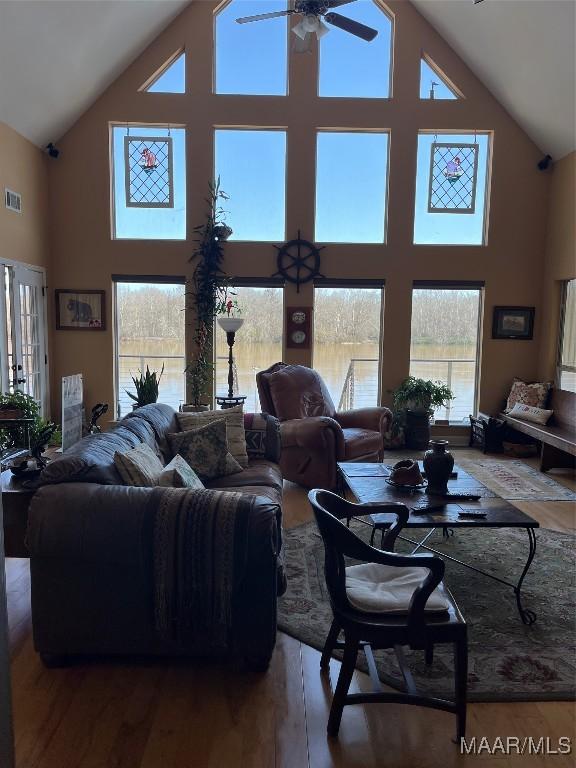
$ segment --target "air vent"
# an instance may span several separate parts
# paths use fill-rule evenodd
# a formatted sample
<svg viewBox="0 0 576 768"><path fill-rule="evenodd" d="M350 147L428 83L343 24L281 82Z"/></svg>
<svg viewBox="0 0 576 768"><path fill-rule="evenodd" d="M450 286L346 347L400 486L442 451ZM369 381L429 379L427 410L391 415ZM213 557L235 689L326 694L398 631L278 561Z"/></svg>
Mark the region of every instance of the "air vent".
<svg viewBox="0 0 576 768"><path fill-rule="evenodd" d="M21 214L21 195L15 192L5 188L5 207L8 209Z"/></svg>

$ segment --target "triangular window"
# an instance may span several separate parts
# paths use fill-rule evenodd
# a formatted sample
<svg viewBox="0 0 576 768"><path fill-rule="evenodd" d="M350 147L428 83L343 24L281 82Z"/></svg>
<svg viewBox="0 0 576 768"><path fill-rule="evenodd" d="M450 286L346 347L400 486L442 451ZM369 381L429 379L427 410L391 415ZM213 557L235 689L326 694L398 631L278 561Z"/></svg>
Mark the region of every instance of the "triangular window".
<svg viewBox="0 0 576 768"><path fill-rule="evenodd" d="M427 100L454 100L461 98L462 94L457 89L431 60L426 57L421 58L420 79L420 98Z"/></svg>
<svg viewBox="0 0 576 768"><path fill-rule="evenodd" d="M185 52L180 52L171 57L161 69L156 73L142 86L141 90L150 93L185 93Z"/></svg>

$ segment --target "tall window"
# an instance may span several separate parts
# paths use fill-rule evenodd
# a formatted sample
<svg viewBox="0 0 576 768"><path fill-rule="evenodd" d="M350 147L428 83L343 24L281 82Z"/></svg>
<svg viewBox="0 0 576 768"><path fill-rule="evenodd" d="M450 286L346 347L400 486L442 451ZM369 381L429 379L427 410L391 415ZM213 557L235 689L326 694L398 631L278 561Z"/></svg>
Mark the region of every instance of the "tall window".
<svg viewBox="0 0 576 768"><path fill-rule="evenodd" d="M118 239L135 239L182 240L186 238L186 184L185 129L143 126L112 126L113 206L113 236Z"/></svg>
<svg viewBox="0 0 576 768"><path fill-rule="evenodd" d="M244 323L237 333L233 352L234 364L233 371L235 392L247 396L244 409L247 412L257 412L261 409L256 384L256 373L282 360L283 302L283 288L272 286L243 286L234 288L236 294L235 299L238 303ZM215 332L215 341L216 394L226 393L228 389L228 350L225 333L216 323Z"/></svg>
<svg viewBox="0 0 576 768"><path fill-rule="evenodd" d="M313 365L323 378L338 410L377 405L379 401L380 359L383 287L323 287L316 286L314 300L314 332Z"/></svg>
<svg viewBox="0 0 576 768"><path fill-rule="evenodd" d="M258 14L271 13L286 10L287 6L286 0L230 0L217 14L215 20L215 92L220 94L265 95L287 95L287 17L270 18L263 21L243 24L237 24L235 19Z"/></svg>
<svg viewBox="0 0 576 768"><path fill-rule="evenodd" d="M558 374L558 384L561 389L576 392L576 278L565 282L563 289L562 311L561 318L561 335L559 349Z"/></svg>
<svg viewBox="0 0 576 768"><path fill-rule="evenodd" d="M421 133L418 137L417 169L414 230L414 244L485 245L485 223L489 190L489 158L490 138L488 134L444 134Z"/></svg>
<svg viewBox="0 0 576 768"><path fill-rule="evenodd" d="M334 26L328 25L330 32L322 37L320 43L319 96L324 97L341 97L386 98L390 96L392 42L392 21L377 1L369 0L356 0L356 2L333 10L351 19L361 23L378 31L377 37L369 42Z"/></svg>
<svg viewBox="0 0 576 768"><path fill-rule="evenodd" d="M459 423L467 420L469 415L476 410L479 365L479 322L481 302L481 288L419 288L413 290L410 360L410 375L428 380L440 381L448 385L455 396L447 408L438 409L435 414L436 419Z"/></svg>
<svg viewBox="0 0 576 768"><path fill-rule="evenodd" d="M215 176L221 178L221 187L231 198L226 202L227 222L233 231L230 240L255 241L281 241L285 240L286 158L286 132L279 130L244 130L222 129L215 132Z"/></svg>
<svg viewBox="0 0 576 768"><path fill-rule="evenodd" d="M165 403L177 409L185 399L185 369L184 324L185 288L183 282L165 283L124 282L118 281L115 285L116 353L116 376L117 412L120 417L129 412L134 402L125 391L136 392L131 377L136 377L149 366L150 370L160 372L164 366L159 391L159 402Z"/></svg>
<svg viewBox="0 0 576 768"><path fill-rule="evenodd" d="M321 131L317 137L316 218L315 229L315 240L321 242L364 243L382 243L385 239L388 151L388 134L383 132L343 132Z"/></svg>

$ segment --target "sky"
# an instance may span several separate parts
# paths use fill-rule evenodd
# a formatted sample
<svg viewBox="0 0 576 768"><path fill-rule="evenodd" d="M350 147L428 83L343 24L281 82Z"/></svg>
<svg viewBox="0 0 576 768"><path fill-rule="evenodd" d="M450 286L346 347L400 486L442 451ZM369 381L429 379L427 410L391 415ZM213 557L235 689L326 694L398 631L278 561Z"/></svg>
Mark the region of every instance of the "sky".
<svg viewBox="0 0 576 768"><path fill-rule="evenodd" d="M317 166L315 239L319 242L384 243L385 239L387 171L389 138L387 133L319 132L317 139ZM220 175L222 187L231 198L226 204L227 222L233 229L231 240L284 242L285 238L286 162L286 133L279 130L221 130L215 130L215 178ZM242 25L236 23L237 17L286 9L286 0L233 0L215 18L216 53L215 66L215 92L225 94L285 95L287 91L287 46L289 37L286 16ZM333 26L320 42L319 95L325 97L385 98L389 96L392 23L372 0L359 0L338 10L343 14L378 29L378 35L370 44ZM483 234L483 215L489 136L478 135L479 153L476 213L428 213L428 198L431 134L418 136L418 165L415 207L414 243L421 244L482 244ZM164 239L186 238L184 129L172 129L174 157L174 209L137 209L124 206L123 138L127 129L114 127L116 234L117 238ZM185 93L185 54L180 55L149 89L153 92ZM424 59L421 60L420 98L428 98L432 81L436 99L458 98ZM167 130L131 128L131 135L167 135ZM438 141L473 141L470 135L453 136L439 135Z"/></svg>

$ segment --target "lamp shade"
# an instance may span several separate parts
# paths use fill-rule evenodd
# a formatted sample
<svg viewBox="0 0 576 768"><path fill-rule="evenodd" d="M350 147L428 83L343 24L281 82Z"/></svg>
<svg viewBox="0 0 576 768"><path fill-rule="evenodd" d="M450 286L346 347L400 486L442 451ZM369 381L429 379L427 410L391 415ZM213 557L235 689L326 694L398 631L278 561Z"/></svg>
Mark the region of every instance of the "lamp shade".
<svg viewBox="0 0 576 768"><path fill-rule="evenodd" d="M218 317L217 321L221 328L226 332L237 332L244 322L244 318L229 317Z"/></svg>

